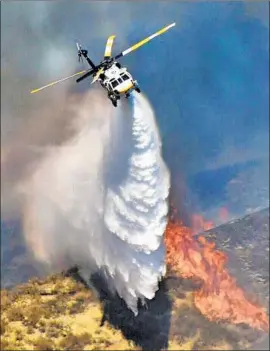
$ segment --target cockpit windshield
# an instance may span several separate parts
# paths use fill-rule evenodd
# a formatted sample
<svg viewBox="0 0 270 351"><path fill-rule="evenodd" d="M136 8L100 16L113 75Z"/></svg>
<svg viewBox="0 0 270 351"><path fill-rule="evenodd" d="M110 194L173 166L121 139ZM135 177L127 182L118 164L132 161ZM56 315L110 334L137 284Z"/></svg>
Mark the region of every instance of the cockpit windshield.
<svg viewBox="0 0 270 351"><path fill-rule="evenodd" d="M129 76L127 74L123 73L122 72L121 77L122 77L124 81L129 80Z"/></svg>
<svg viewBox="0 0 270 351"><path fill-rule="evenodd" d="M121 75L116 78L112 78L110 81L111 86L113 89L117 87L117 86L125 81L129 80L130 78L126 73L122 73Z"/></svg>

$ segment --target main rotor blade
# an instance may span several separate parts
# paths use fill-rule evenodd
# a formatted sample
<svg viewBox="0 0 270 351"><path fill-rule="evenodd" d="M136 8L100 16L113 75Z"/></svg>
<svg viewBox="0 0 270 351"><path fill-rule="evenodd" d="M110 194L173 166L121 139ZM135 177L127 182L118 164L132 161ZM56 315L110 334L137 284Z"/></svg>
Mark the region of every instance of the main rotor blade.
<svg viewBox="0 0 270 351"><path fill-rule="evenodd" d="M92 84L96 82L99 78L102 73L104 72L104 68L103 68L99 69L99 70L96 74L92 82L90 83Z"/></svg>
<svg viewBox="0 0 270 351"><path fill-rule="evenodd" d="M78 83L86 78L90 76L94 73L95 70L91 70L89 71L85 74L76 80L77 84Z"/></svg>
<svg viewBox="0 0 270 351"><path fill-rule="evenodd" d="M86 55L85 58L88 63L92 68L94 71L96 68L96 67L92 60Z"/></svg>
<svg viewBox="0 0 270 351"><path fill-rule="evenodd" d="M104 59L109 58L111 57L112 47L114 41L115 35L113 35L109 37L107 41L104 55Z"/></svg>
<svg viewBox="0 0 270 351"><path fill-rule="evenodd" d="M31 94L36 93L48 87L50 87L54 85L62 82L69 79L81 74L86 73L84 72L88 72L85 70L83 71L81 71L74 74L65 78L52 82L40 88L36 89L35 89L30 92Z"/></svg>
<svg viewBox="0 0 270 351"><path fill-rule="evenodd" d="M159 35L163 34L164 33L168 30L176 25L175 21L174 23L171 24L163 28L155 33L144 39L127 49L121 53L115 56L114 59L117 59L121 57L126 55L132 51L136 50L137 49Z"/></svg>

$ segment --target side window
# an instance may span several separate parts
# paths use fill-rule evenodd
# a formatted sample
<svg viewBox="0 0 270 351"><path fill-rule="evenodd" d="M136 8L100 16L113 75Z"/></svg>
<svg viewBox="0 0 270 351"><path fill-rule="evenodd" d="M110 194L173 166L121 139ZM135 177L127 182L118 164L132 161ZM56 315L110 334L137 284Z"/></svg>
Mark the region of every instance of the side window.
<svg viewBox="0 0 270 351"><path fill-rule="evenodd" d="M123 74L122 77L124 81L129 80L129 78L127 74Z"/></svg>
<svg viewBox="0 0 270 351"><path fill-rule="evenodd" d="M118 84L119 83L115 80L111 81L111 84L114 89Z"/></svg>
<svg viewBox="0 0 270 351"><path fill-rule="evenodd" d="M118 78L117 81L118 79L118 83L122 83L123 82L122 78Z"/></svg>

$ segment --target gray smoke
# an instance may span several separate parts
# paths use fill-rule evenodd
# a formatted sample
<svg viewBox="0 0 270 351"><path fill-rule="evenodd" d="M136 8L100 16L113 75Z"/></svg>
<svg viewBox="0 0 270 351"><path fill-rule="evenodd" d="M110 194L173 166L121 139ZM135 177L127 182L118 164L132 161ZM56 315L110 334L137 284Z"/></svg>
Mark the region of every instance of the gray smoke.
<svg viewBox="0 0 270 351"><path fill-rule="evenodd" d="M76 90L85 89L84 83L77 85L73 79L36 95L29 94L30 90L87 68L78 63L75 44L77 40L89 49L89 53L94 62L98 62L102 57L107 37L113 33L117 36L114 49L115 53L124 49L131 43L127 39L130 32L134 33L137 28L129 27L135 15L139 17L144 11L140 6L126 2L119 3L107 2L79 2L68 1L64 2L32 1L1 2L1 167L1 198L2 218L13 218L19 216L20 208L17 195L13 192L17 182L30 174L36 162L41 158L47 147L60 145L70 138L74 133L72 120L73 114L69 113L72 100L81 98L70 93L72 89ZM161 19L154 30L165 24ZM121 22L114 19L121 13ZM145 32L150 35L149 29Z"/></svg>

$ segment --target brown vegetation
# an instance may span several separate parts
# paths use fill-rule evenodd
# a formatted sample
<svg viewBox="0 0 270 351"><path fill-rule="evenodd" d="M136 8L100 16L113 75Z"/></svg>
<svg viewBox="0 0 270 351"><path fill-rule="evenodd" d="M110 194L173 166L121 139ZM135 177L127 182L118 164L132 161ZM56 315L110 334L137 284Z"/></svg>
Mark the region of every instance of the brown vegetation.
<svg viewBox="0 0 270 351"><path fill-rule="evenodd" d="M209 322L194 307L193 291L198 288L194 282L183 280L173 277L167 277L166 282L160 289L156 297L141 316L135 319L131 312L108 300L107 305L99 302L89 288L72 278L59 275L40 280L34 279L21 286L9 291L1 290L1 350L132 350L149 349L144 345L158 345L163 339L168 341L167 350L245 349L249 343L242 341L252 335L250 330L242 329L238 331L230 326ZM104 310L106 316L104 320Z"/></svg>
<svg viewBox="0 0 270 351"><path fill-rule="evenodd" d="M66 277L63 275L53 275L43 280L35 279L30 280L27 284L22 285L10 291L6 290L1 290L1 305L2 309L1 320L1 350L62 350L105 349L110 346L116 345L117 349L131 349L135 349L134 344L132 348L129 342L125 339L120 331L117 331L107 325L100 327L100 322L102 318L102 306L92 295L90 290L81 283L70 277Z"/></svg>

